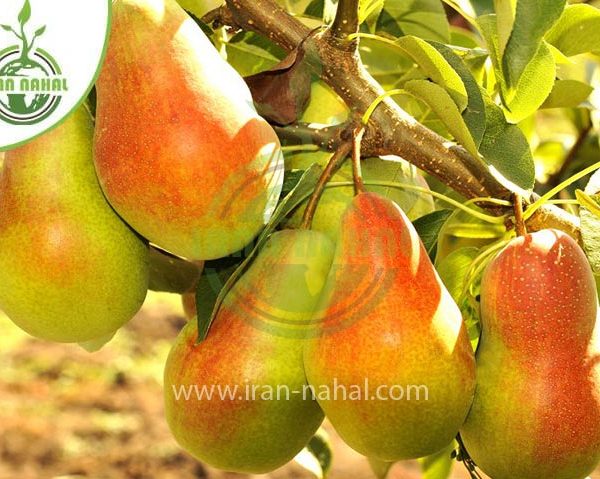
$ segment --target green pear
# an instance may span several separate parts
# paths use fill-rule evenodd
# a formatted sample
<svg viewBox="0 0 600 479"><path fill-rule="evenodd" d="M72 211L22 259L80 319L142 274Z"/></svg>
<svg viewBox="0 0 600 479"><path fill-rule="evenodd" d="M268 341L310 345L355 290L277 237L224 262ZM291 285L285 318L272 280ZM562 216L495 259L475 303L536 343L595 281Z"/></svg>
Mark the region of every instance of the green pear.
<svg viewBox="0 0 600 479"><path fill-rule="evenodd" d="M79 108L60 126L25 145L7 152L0 182L0 307L21 328L36 337L61 342L87 342L110 335L128 321L141 307L147 291L149 270L147 247L115 213L107 202L98 183L92 159L93 122L85 108Z"/></svg>
<svg viewBox="0 0 600 479"><path fill-rule="evenodd" d="M308 382L315 389L317 400L342 439L357 451L370 458L388 462L426 456L441 450L453 440L464 421L472 401L475 385L474 356L459 309L437 274L411 222L395 203L374 193L361 193L353 199L343 215L332 268L315 315L316 324L305 346L304 361Z"/></svg>
<svg viewBox="0 0 600 479"><path fill-rule="evenodd" d="M596 287L590 266L581 248L566 234L557 230L545 230L514 239L486 268L481 282L481 315L482 333L477 353L477 389L473 406L461 431L461 436L469 454L484 472L495 479L583 479L592 472L600 460L600 333Z"/></svg>
<svg viewBox="0 0 600 479"><path fill-rule="evenodd" d="M385 181L403 183L428 189L427 182L414 166L399 157L393 156L387 156L383 158L367 158L362 161L362 174L365 181ZM313 218L312 229L325 233L333 240L337 239L341 218L345 210L354 197L354 186L342 186L327 188L323 194ZM374 186L366 185L369 191L375 192L396 202L407 214L411 221L434 210L433 198L429 195L392 187ZM286 169L307 169L313 162L324 166L332 154L324 152L310 152L297 154L286 157ZM352 165L348 160L332 178L331 182L353 182ZM306 201L293 214L287 221L289 227L296 228L301 225Z"/></svg>
<svg viewBox="0 0 600 479"><path fill-rule="evenodd" d="M271 127L255 110L248 87L239 75L220 55L199 27L174 0L114 0L111 33L106 56L97 84L95 163L101 185L112 206L140 234L156 245L176 255L192 260L216 259L240 250L252 240L268 221L279 198L283 179L283 157L277 136Z"/></svg>
<svg viewBox="0 0 600 479"><path fill-rule="evenodd" d="M304 338L331 264L334 248L329 239L321 233L303 230L286 230L273 234L253 263L227 295L205 340L197 344L197 321L191 320L180 334L169 355L164 374L166 418L173 434L181 446L198 459L220 469L249 473L265 473L285 464L301 451L322 422L323 414L307 386L303 367L302 352ZM186 399L182 392L191 388L192 394ZM214 392L212 399L205 393Z"/></svg>

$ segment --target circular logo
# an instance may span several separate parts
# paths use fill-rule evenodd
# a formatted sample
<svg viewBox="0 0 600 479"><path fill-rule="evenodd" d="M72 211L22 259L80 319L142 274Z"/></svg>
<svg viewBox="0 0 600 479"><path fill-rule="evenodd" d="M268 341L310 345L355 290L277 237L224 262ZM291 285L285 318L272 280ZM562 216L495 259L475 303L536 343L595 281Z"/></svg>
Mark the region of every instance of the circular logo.
<svg viewBox="0 0 600 479"><path fill-rule="evenodd" d="M64 81L60 78L61 70L57 63L49 53L39 48L33 53L24 55L21 47L15 45L0 52L0 120L16 125L31 125L42 121L50 115L58 107L65 89Z"/></svg>

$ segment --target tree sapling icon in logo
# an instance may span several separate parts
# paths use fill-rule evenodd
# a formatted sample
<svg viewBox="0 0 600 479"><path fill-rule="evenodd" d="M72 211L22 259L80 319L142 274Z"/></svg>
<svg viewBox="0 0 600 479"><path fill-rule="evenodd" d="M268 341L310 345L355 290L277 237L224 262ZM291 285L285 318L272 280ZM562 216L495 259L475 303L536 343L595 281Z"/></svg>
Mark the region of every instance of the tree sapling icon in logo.
<svg viewBox="0 0 600 479"><path fill-rule="evenodd" d="M0 51L0 120L15 125L31 125L42 121L55 111L68 88L67 83L58 64L48 52L36 46L36 41L46 32L46 26L41 26L34 30L26 28L32 14L30 2L26 0L17 18L18 24L17 29L8 24L0 24L0 28L14 34L21 44L10 46Z"/></svg>

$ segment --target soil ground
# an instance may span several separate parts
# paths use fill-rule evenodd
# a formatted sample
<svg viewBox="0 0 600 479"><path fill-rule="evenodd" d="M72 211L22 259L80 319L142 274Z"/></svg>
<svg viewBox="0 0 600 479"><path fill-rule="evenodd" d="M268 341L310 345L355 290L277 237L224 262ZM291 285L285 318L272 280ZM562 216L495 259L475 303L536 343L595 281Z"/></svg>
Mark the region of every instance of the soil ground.
<svg viewBox="0 0 600 479"><path fill-rule="evenodd" d="M178 447L169 432L163 413L162 388L162 370L170 345L185 321L178 296L151 294L142 311L101 351L90 355L78 346L55 344L32 339L18 329L0 312L0 479L202 479L243 479L248 478L281 479L310 479L315 477L294 462L268 475L260 476L247 476L216 471L199 463ZM341 442L327 423L326 428L332 439L334 457L329 479L371 479L375 478L366 460ZM421 479L419 463L411 461L395 465L390 474L389 479ZM468 477L461 465L455 465L452 479L464 479Z"/></svg>

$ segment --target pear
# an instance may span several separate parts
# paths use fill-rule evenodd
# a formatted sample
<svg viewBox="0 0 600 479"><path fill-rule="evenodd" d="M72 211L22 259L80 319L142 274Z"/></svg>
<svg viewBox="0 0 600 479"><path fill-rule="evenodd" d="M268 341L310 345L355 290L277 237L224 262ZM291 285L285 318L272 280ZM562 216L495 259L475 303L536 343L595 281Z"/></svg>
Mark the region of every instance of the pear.
<svg viewBox="0 0 600 479"><path fill-rule="evenodd" d="M198 26L174 0L116 0L113 4L112 30L106 57L97 85L97 123L95 141L95 164L102 187L113 207L140 234L167 251L191 260L213 259L225 256L241 249L252 240L269 219L279 197L283 176L283 158L278 138L268 123L257 114L248 89L242 78L222 58Z"/></svg>
<svg viewBox="0 0 600 479"><path fill-rule="evenodd" d="M366 158L361 161L362 174L365 181L385 181L408 184L428 189L427 182L415 167L406 161L396 156ZM327 234L334 242L337 238L342 215L354 196L354 186L341 186L327 188L323 194L313 218L312 229ZM391 187L375 186L367 185L367 189L395 201L407 214L410 220L414 220L435 210L433 199L430 195ZM313 162L324 166L332 154L322 152L312 152L291 155L286 158L286 169L307 169ZM353 178L351 162L346 162L334 176L331 182L352 182ZM301 224L306 202L299 207L287 221L287 225L292 228L298 228Z"/></svg>
<svg viewBox="0 0 600 479"><path fill-rule="evenodd" d="M360 453L374 459L388 462L426 456L443 449L456 435L466 416L472 400L475 384L475 367L473 353L459 309L439 278L412 224L395 203L374 193L362 193L354 198L343 215L333 265L314 317L319 320L305 346L304 360L307 377L323 410L343 440Z"/></svg>
<svg viewBox="0 0 600 479"><path fill-rule="evenodd" d="M483 471L495 479L582 479L588 476L600 460L600 336L596 287L591 269L581 248L566 234L557 230L545 230L514 239L486 268L481 285L481 312L482 334L477 353L478 384L473 407L461 432L462 439L470 455Z"/></svg>
<svg viewBox="0 0 600 479"><path fill-rule="evenodd" d="M25 145L7 152L0 180L0 307L20 327L33 336L59 342L88 342L109 336L130 319L140 308L147 292L149 268L147 246L113 211L103 195L96 176L92 159L93 124L89 112L80 107L60 126Z"/></svg>
<svg viewBox="0 0 600 479"><path fill-rule="evenodd" d="M182 447L200 460L220 469L248 473L266 473L287 463L306 445L323 420L323 414L308 388L303 368L302 351L304 338L331 264L334 248L328 238L320 233L303 230L286 230L273 234L254 262L227 295L205 340L197 345L197 322L192 320L182 330L168 357L164 375L166 415L172 433ZM187 401L180 391L193 390ZM206 394L207 390L215 392L211 400Z"/></svg>

